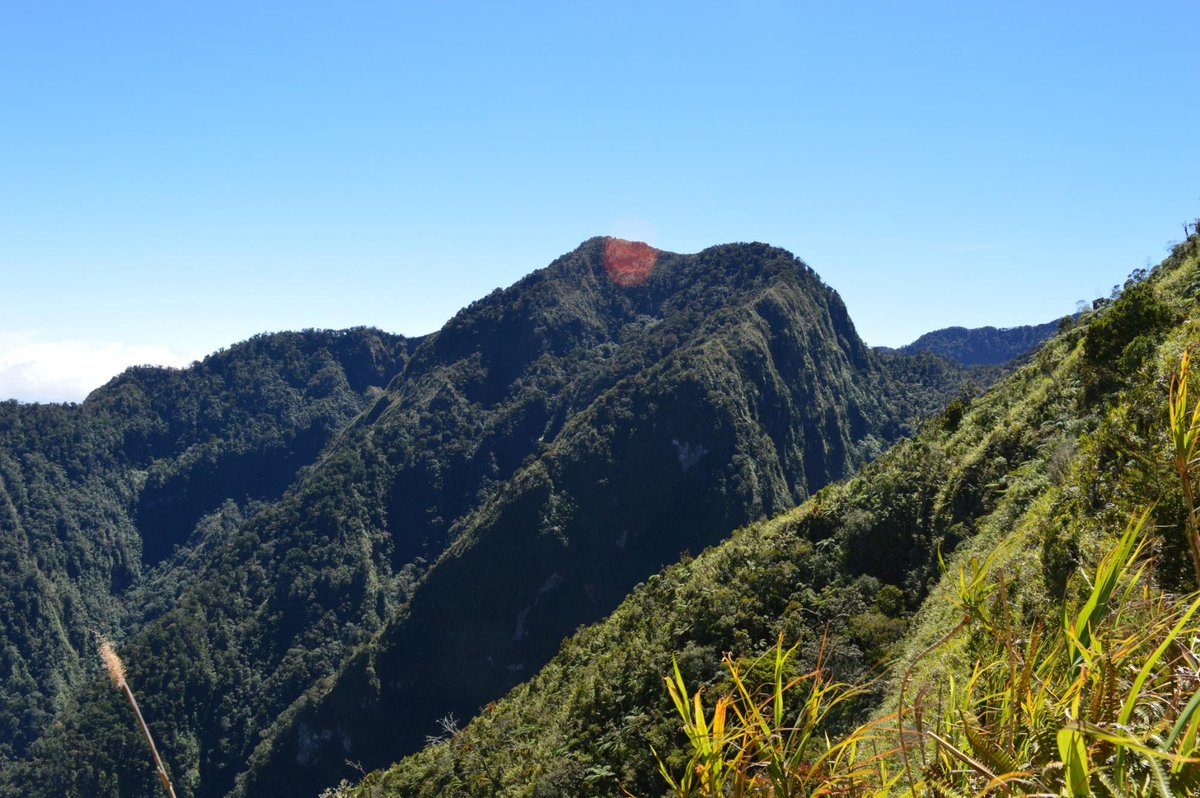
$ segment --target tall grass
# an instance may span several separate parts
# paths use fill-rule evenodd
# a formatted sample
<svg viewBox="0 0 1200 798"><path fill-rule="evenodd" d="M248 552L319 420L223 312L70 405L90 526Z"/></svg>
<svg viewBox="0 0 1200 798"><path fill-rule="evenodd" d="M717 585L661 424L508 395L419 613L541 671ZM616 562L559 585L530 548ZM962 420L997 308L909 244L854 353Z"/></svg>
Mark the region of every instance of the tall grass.
<svg viewBox="0 0 1200 798"><path fill-rule="evenodd" d="M1198 586L1200 586L1200 528L1194 491L1195 473L1198 463L1197 449L1200 444L1200 401L1188 412L1188 385L1190 353L1185 351L1170 383L1168 410L1169 430L1174 450L1174 467L1180 479L1187 512L1185 529Z"/></svg>
<svg viewBox="0 0 1200 798"><path fill-rule="evenodd" d="M984 645L965 684L947 683L943 713L921 737L904 739L905 746L919 748L923 763L917 780L927 791L946 796L994 794L1085 796L1195 795L1200 786L1200 753L1196 738L1200 724L1198 678L1200 626L1195 621L1200 595L1177 597L1156 588L1146 574L1144 515L1134 521L1096 568L1087 597L1077 609L1065 612L1060 624L1025 629L1013 624L1001 573L989 607L971 621L976 641Z"/></svg>
<svg viewBox="0 0 1200 798"><path fill-rule="evenodd" d="M825 734L825 723L839 706L861 694L866 689L832 681L819 662L815 670L799 676L787 677L795 648L785 648L781 636L773 650L745 669L729 655L723 659L734 689L718 698L710 712L705 706L701 692L689 693L677 664L665 683L691 745L691 758L679 776L673 775L659 757L660 771L677 798L698 798L811 795L860 793L876 780L879 755L861 756L860 745L867 737L860 731L833 743ZM747 676L765 669L772 675L768 682L754 686ZM787 713L798 701L800 710Z"/></svg>
<svg viewBox="0 0 1200 798"><path fill-rule="evenodd" d="M978 562L963 567L960 598L966 622L960 629L986 644L965 683L948 675L935 707L927 692L896 714L862 726L834 743L823 735L823 722L839 704L855 696L860 689L829 681L821 669L789 681L780 678L792 653L780 643L773 652L775 681L754 693L732 658L725 661L736 689L705 708L701 693L689 693L677 668L666 683L692 747L691 759L679 776L661 769L676 798L715 798L719 796L916 795L1164 796L1200 794L1200 628L1196 618L1200 596L1175 597L1155 588L1147 577L1145 515L1135 520L1095 569L1087 598L1056 625L1021 628L1014 623L1003 572L981 581ZM781 711L795 690L803 690L802 709L789 719Z"/></svg>
<svg viewBox="0 0 1200 798"><path fill-rule="evenodd" d="M1165 591L1153 579L1146 534L1149 512L1134 518L1089 576L1081 603L1065 607L1060 621L1025 623L1010 602L1012 582L1004 572L974 558L961 566L953 585L962 621L921 655L932 655L956 635L970 635L975 663L964 680L948 672L940 689L922 691L910 702L906 694L912 668L899 681L899 709L895 714L864 724L836 742L824 737L824 723L832 711L862 689L830 681L819 665L811 674L788 680L781 677L793 652L780 641L773 652L774 682L752 690L734 660L725 658L734 688L706 709L701 693L689 693L677 668L665 681L691 745L692 755L682 774L671 774L659 759L663 775L677 798L738 798L742 796L895 795L958 797L997 795L1133 797L1200 795L1200 593L1182 596ZM1200 404L1188 408L1189 357L1185 352L1170 383L1168 420L1175 464L1188 513L1186 532L1200 582L1200 536L1194 490L1200 445ZM800 712L786 718L783 710L793 691L803 690Z"/></svg>

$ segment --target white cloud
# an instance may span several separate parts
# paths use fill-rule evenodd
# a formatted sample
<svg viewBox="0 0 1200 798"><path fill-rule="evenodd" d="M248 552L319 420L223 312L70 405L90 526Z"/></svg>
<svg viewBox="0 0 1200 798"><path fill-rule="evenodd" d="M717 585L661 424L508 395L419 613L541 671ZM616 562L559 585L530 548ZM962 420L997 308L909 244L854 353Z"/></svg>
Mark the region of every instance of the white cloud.
<svg viewBox="0 0 1200 798"><path fill-rule="evenodd" d="M182 367L195 359L194 354L177 351L165 346L76 340L40 340L36 335L25 333L0 333L0 400L13 398L27 402L57 402L80 401L88 394L130 366L148 364Z"/></svg>

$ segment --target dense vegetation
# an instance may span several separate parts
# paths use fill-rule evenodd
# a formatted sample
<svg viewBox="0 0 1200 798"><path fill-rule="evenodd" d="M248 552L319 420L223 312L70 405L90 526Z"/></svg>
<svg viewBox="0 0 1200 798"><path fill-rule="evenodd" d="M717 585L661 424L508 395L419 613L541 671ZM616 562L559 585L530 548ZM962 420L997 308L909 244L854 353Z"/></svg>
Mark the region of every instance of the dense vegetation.
<svg viewBox="0 0 1200 798"><path fill-rule="evenodd" d="M445 733L422 751L337 792L355 796L595 796L664 794L664 772L677 780L736 767L736 745L714 755L714 739L687 704L674 703L662 680L670 673L676 699L704 687L705 724L712 724L720 705L732 729L735 706L747 716L756 702L739 699L738 684L770 686L778 639L797 647L785 660L781 682L820 672L823 679L865 685L822 713L820 731L835 740L877 712L880 728L894 722L897 712L950 744L912 747L908 770L885 738L875 750L897 755L869 768L876 787L944 795L975 794L999 761L1041 770L1012 785L1014 792L1107 790L1105 778L1130 795L1163 787L1185 793L1195 788L1185 764L1145 752L1188 744L1187 690L1194 690L1194 649L1154 659L1154 647L1191 638L1170 629L1185 616L1196 583L1185 532L1189 518L1165 413L1168 385L1181 353L1200 338L1200 238L1194 236L1151 273L1134 275L1115 300L1063 327L1026 365L981 397L964 399L849 479L826 488L792 511L740 529L732 538L645 581L604 621L576 632L541 671L460 730L447 721ZM1017 736L1015 710L1003 715L995 700L1013 690L1008 662L1049 674ZM792 719L814 693L801 689L785 698L785 716ZM1080 722L1055 739L1064 709ZM1123 750L1130 766L1120 771L1103 757ZM953 749L986 763L982 771L954 757ZM1140 534L1113 544L1134 517ZM1133 550L1143 539L1152 569ZM1097 594L1096 584L1119 585L1118 593ZM1150 682L1130 683L1143 667Z"/></svg>
<svg viewBox="0 0 1200 798"><path fill-rule="evenodd" d="M964 366L993 365L1004 364L1031 351L1056 332L1059 322L1049 322L1038 325L1030 325L1007 328L984 327L978 328L950 327L926 333L911 343L900 348L900 351L909 353L926 352L942 355Z"/></svg>
<svg viewBox="0 0 1200 798"><path fill-rule="evenodd" d="M169 561L175 547L200 548L214 531L242 516L256 503L276 499L337 431L364 407L370 394L400 370L407 355L407 342L400 337L362 328L338 333L315 331L259 336L184 370L135 367L98 390L80 405L28 405L0 402L0 556L6 565L0 576L0 763L25 754L89 671L93 671L94 631L115 632L127 612L146 618L164 612L170 598L137 590L144 574L163 561L159 583L174 582L164 572L186 565Z"/></svg>
<svg viewBox="0 0 1200 798"><path fill-rule="evenodd" d="M4 689L16 699L5 703L0 795L153 795L157 779L140 754L144 743L94 665L92 630L113 636L180 796L311 793L351 772L346 759L377 767L417 748L448 712L466 718L538 669L574 628L607 615L633 587L688 550L700 551L744 523L782 511L871 458L956 394L969 371L937 355L875 354L860 342L838 296L791 254L761 244L719 246L691 256L630 250L616 274L606 259L611 241L595 238L545 269L468 307L437 333L415 342L368 330L262 336L183 371L135 368L76 407L3 405L4 541L17 568L4 574Z"/></svg>

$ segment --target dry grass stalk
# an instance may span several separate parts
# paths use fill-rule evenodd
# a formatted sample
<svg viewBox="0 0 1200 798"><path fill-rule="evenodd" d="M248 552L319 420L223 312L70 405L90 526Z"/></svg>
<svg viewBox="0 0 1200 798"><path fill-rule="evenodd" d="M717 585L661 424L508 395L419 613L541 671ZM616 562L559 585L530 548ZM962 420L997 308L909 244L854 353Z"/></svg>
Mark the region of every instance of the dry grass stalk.
<svg viewBox="0 0 1200 798"><path fill-rule="evenodd" d="M150 731L139 708L135 697L127 682L124 664L108 640L101 636L98 652L110 679L115 687L123 692L134 713L151 752L158 776L170 798L176 798L173 786L166 772Z"/></svg>

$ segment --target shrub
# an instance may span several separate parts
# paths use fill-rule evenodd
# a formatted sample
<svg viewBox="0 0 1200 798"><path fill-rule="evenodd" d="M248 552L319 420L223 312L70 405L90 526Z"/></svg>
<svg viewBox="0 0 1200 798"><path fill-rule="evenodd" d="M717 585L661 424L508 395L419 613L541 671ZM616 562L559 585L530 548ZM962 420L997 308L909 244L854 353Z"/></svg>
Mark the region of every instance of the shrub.
<svg viewBox="0 0 1200 798"><path fill-rule="evenodd" d="M1083 344L1083 357L1085 366L1098 384L1110 384L1119 381L1120 376L1134 373L1147 355L1153 351L1153 342L1174 323L1174 313L1155 293L1152 285L1145 281L1128 283L1118 299L1089 325Z"/></svg>

